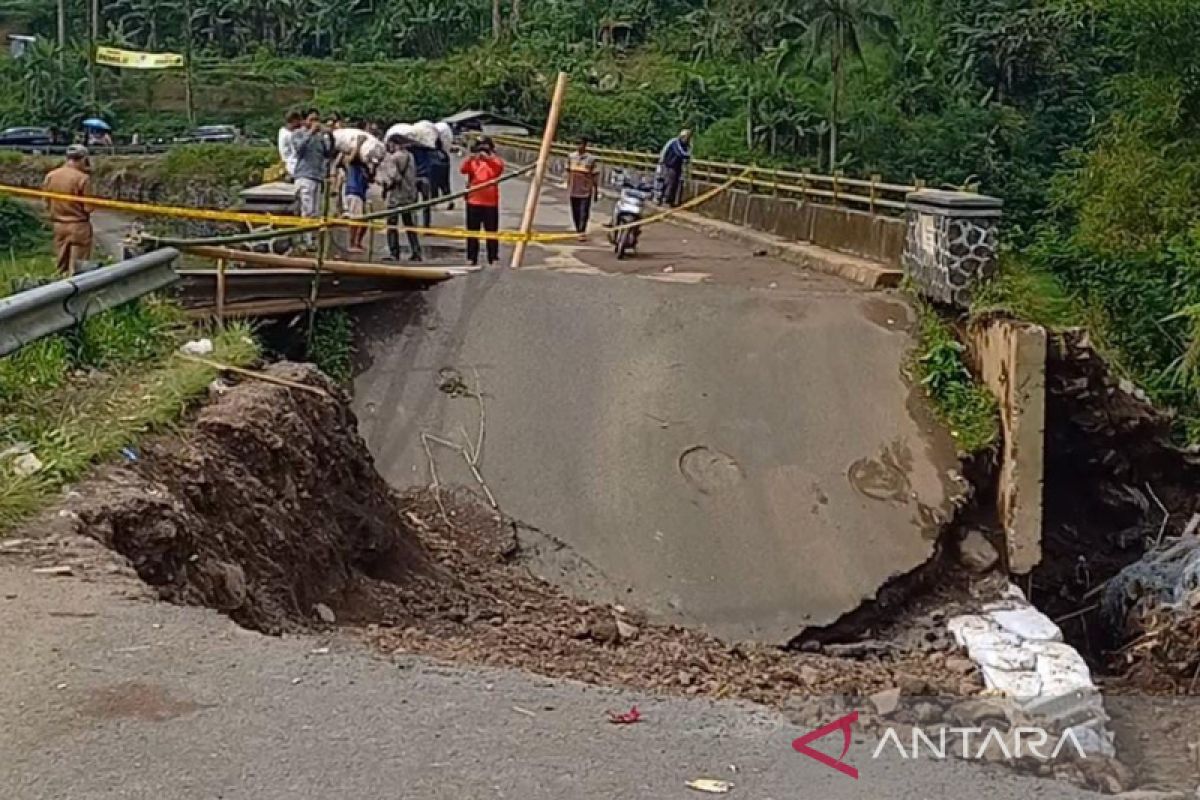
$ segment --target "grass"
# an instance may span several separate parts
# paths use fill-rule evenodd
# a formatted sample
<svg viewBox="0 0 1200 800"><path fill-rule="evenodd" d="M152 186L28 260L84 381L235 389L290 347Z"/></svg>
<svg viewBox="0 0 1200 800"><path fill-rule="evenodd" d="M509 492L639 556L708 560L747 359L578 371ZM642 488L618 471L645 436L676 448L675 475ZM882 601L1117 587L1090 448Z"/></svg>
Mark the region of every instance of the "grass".
<svg viewBox="0 0 1200 800"><path fill-rule="evenodd" d="M4 447L31 451L43 465L37 472L21 476L8 468L0 481L0 532L8 530L38 510L64 486L80 478L92 465L130 446L142 436L176 421L217 375L215 369L168 355L158 360L103 374L71 374L50 385L25 392L24 403L7 404L0 422L0 442ZM243 366L258 357L258 348L247 327L233 326L215 336L213 360Z"/></svg>
<svg viewBox="0 0 1200 800"><path fill-rule="evenodd" d="M348 384L353 376L352 370L353 336L352 322L349 314L344 309L319 310L314 326L312 342L309 348L308 357L327 375L340 384Z"/></svg>
<svg viewBox="0 0 1200 800"><path fill-rule="evenodd" d="M912 372L930 400L937 417L948 426L961 453L972 454L992 446L999 438L999 419L997 402L991 393L974 379L964 359L965 348L949 324L928 304L918 298L914 298L918 316L919 330L918 345L911 362Z"/></svg>
<svg viewBox="0 0 1200 800"><path fill-rule="evenodd" d="M1057 277L1016 254L1007 253L1002 256L999 271L993 278L979 287L971 306L971 315L976 316L998 314L1042 325L1052 331L1082 325L1086 316L1077 301L1070 296Z"/></svg>
<svg viewBox="0 0 1200 800"><path fill-rule="evenodd" d="M172 355L181 342L200 333L185 320L178 306L162 298L148 297L95 316L76 329L41 339L0 360L0 536L50 502L64 486L82 477L90 467L132 445L142 436L178 420L192 402L205 391L217 371ZM0 296L54 277L54 267L44 255L27 254L0 259ZM215 361L241 366L256 360L260 351L247 326L234 326L213 335ZM41 465L29 475L14 467L26 452L33 455Z"/></svg>

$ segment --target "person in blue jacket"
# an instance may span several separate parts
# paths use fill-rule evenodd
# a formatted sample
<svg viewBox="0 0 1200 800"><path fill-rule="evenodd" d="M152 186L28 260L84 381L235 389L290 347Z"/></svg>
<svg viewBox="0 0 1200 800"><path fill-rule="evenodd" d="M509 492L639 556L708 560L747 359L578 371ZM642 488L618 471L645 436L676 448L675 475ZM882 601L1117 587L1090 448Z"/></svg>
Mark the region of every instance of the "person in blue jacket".
<svg viewBox="0 0 1200 800"><path fill-rule="evenodd" d="M673 207L680 203L684 171L691 158L691 130L685 129L678 135L667 142L660 154L658 171L659 175L659 203Z"/></svg>

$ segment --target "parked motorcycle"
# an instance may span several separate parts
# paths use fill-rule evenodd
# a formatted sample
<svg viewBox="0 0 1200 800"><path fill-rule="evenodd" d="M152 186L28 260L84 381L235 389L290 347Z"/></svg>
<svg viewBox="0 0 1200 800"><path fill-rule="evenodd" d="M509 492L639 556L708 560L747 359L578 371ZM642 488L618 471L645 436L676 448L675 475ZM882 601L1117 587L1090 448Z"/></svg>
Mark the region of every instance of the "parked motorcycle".
<svg viewBox="0 0 1200 800"><path fill-rule="evenodd" d="M619 172L614 175L612 182L621 186L621 194L614 208L609 235L609 240L618 259L624 259L629 252L636 250L642 226L624 227L643 219L645 203L650 199L653 187L640 175L629 175L623 172Z"/></svg>

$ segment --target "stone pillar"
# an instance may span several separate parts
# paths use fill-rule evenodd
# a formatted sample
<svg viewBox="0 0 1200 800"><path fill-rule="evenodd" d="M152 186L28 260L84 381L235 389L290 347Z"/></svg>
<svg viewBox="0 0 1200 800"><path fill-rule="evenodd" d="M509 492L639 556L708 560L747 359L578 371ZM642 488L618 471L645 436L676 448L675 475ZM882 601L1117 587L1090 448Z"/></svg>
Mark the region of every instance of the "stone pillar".
<svg viewBox="0 0 1200 800"><path fill-rule="evenodd" d="M995 197L956 191L920 190L907 195L907 237L902 261L905 271L922 294L937 302L964 308L969 305L973 288L994 273L997 262L997 245L999 222L1002 215L1002 201Z"/></svg>

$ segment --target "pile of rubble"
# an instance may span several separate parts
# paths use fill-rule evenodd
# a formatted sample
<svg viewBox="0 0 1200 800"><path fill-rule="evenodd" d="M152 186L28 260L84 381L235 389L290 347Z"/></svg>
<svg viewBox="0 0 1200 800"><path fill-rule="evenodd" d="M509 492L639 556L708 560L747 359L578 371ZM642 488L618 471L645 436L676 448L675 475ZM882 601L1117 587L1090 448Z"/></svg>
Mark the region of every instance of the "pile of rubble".
<svg viewBox="0 0 1200 800"><path fill-rule="evenodd" d="M441 568L435 578L412 576L402 583L373 580L360 582L357 592L334 605L340 620L358 625L372 643L389 652L415 652L456 661L528 669L548 676L691 695L752 700L787 710L800 696L859 698L898 686L911 695L971 696L984 688L972 662L953 653L953 643L947 639L943 650L931 652L915 643L910 647L856 649L834 645L803 653L750 643L729 644L697 630L650 623L628 608L587 603L535 576L522 564L512 528L467 493L434 495L424 489L402 497L405 519L421 544Z"/></svg>

